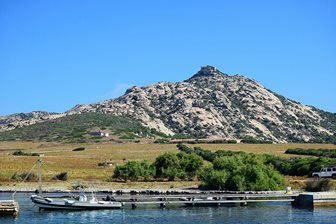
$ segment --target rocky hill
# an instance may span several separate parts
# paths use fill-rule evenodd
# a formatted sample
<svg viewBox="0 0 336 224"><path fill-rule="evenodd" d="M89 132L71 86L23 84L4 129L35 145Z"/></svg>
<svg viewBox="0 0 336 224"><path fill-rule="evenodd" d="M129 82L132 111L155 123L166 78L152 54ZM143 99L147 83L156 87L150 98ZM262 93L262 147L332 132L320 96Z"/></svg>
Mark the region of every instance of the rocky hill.
<svg viewBox="0 0 336 224"><path fill-rule="evenodd" d="M130 116L140 121L143 125L169 135L200 137L238 137L249 136L277 142L300 141L327 141L335 138L336 126L336 114L325 112L310 106L306 106L277 94L267 89L255 81L240 75L231 76L223 73L211 66L206 66L190 78L182 82L163 82L143 87L132 87L121 97L92 104L78 105L63 114L45 114L40 112L31 119L24 116L12 115L0 118L0 128L4 130L57 117L90 112L96 112L121 116Z"/></svg>
<svg viewBox="0 0 336 224"><path fill-rule="evenodd" d="M0 116L0 131L6 131L25 126L34 124L48 120L52 120L61 117L65 116L67 114L61 113L51 113L43 111L32 111L34 112L26 113L17 113L5 116Z"/></svg>

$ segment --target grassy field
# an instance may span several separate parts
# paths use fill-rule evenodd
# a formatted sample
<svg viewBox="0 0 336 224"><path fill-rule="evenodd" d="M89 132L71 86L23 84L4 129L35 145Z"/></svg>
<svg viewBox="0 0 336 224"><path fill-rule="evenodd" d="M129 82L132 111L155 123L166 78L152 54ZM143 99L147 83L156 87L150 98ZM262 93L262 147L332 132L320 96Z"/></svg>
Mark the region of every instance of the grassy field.
<svg viewBox="0 0 336 224"><path fill-rule="evenodd" d="M174 144L140 144L130 143L126 144L100 143L66 144L39 142L23 142L15 141L13 142L0 142L0 187L8 187L19 184L10 178L15 172L19 173L25 171L29 171L37 161L37 157L33 156L13 156L12 153L18 149L24 149L25 152L36 152L44 155L42 159L44 160L43 171L43 180L54 186L70 186L70 182L81 181L93 181L101 183L100 185L105 188L174 188L195 187L198 183L197 181L187 182L151 182L127 183L107 182L112 175L114 167L98 167L98 162L110 161L114 164L121 164L129 160L146 160L153 162L157 156L167 152L179 152ZM220 150L244 151L254 153L265 153L288 157L293 157L293 155L284 154L285 150L289 148L324 148L329 149L336 148L335 145L323 144L279 144L265 145L243 144L201 144L199 145L188 145L192 147L199 146L213 151ZM68 172L70 178L65 182L52 180L52 177L59 172ZM71 151L79 147L85 147L85 151ZM26 186L31 186L35 184L36 178L32 182L24 184ZM33 172L37 173L36 166Z"/></svg>

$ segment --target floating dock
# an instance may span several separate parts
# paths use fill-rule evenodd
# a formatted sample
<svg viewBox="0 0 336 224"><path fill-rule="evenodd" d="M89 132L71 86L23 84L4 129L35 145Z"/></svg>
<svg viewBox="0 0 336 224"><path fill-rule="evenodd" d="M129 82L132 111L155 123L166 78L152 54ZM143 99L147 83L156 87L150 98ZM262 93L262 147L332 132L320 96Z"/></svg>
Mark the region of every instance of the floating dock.
<svg viewBox="0 0 336 224"><path fill-rule="evenodd" d="M303 207L312 208L322 206L336 206L336 192L315 192L313 193L302 193L300 194L295 198L294 205L298 207Z"/></svg>
<svg viewBox="0 0 336 224"><path fill-rule="evenodd" d="M18 216L19 210L19 206L18 202L17 202L13 200L0 200L0 216L5 216L10 215L14 217Z"/></svg>
<svg viewBox="0 0 336 224"><path fill-rule="evenodd" d="M265 203L270 202L285 202L294 203L295 199L298 195L287 195L283 194L279 195L249 195L243 194L227 195L219 194L201 195L196 194L192 195L155 195L119 196L114 197L114 200L122 202L126 206L130 206L134 209L142 205L158 205L161 207L165 207L169 205L195 206L233 206L237 205L242 206L246 206L251 203L256 203L261 202Z"/></svg>

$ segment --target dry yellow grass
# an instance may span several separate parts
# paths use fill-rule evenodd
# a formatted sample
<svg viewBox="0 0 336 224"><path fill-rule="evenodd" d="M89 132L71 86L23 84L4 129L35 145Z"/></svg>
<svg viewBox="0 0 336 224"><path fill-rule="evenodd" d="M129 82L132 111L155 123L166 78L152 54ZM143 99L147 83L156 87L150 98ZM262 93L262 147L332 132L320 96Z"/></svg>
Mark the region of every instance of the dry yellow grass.
<svg viewBox="0 0 336 224"><path fill-rule="evenodd" d="M155 186L160 187L160 186L168 188L172 185L174 188L191 186L197 186L196 182L189 183L189 182L180 183L176 182L170 183L165 182L161 183L154 182L138 183L111 183L105 181L112 176L113 171L113 167L97 167L98 162L111 161L115 164L122 164L126 160L147 160L152 163L156 157L166 152L179 152L174 144L126 144L104 143L76 144L66 144L39 142L0 142L0 185L6 186L14 184L10 177L16 172L29 171L36 162L38 157L30 156L13 156L12 153L17 149L25 149L26 152L35 152L44 154L43 177L44 180L56 184L52 179L54 175L60 172L69 172L69 179L66 183L60 182L68 186L70 182L85 180L86 181L98 181L105 182L108 186L122 188L132 188L141 187L152 188ZM292 156L290 155L284 155L284 151L289 148L336 148L335 145L323 144L274 144L270 145L236 144L202 144L198 145L189 145L193 147L199 146L213 151L220 150L242 151L254 153L265 153L283 156ZM71 151L78 147L85 147L85 151Z"/></svg>
<svg viewBox="0 0 336 224"><path fill-rule="evenodd" d="M25 152L36 152L44 155L43 158L44 163L43 168L44 179L49 180L56 174L60 172L68 172L70 177L69 181L84 180L105 180L112 176L113 171L113 167L97 167L98 162L111 161L115 164L121 164L126 160L146 160L153 162L157 156L167 152L179 152L174 145L133 144L109 144L105 143L89 144L64 144L12 142L2 142L0 145L0 182L6 182L11 181L11 176L16 172L29 171L36 162L38 157L30 156L13 156L12 153L17 149L25 149ZM85 147L85 151L71 151L78 147Z"/></svg>

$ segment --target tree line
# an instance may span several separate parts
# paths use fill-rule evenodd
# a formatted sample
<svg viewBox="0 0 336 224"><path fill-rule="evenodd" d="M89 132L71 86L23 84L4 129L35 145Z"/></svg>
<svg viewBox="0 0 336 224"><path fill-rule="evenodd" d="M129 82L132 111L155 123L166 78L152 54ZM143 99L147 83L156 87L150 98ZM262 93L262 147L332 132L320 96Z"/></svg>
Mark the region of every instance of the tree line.
<svg viewBox="0 0 336 224"><path fill-rule="evenodd" d="M145 181L152 180L189 180L197 177L201 182L200 187L204 189L225 190L243 191L252 190L278 190L284 188L284 175L297 176L304 176L311 175L312 172L320 170L322 166L330 164L336 164L336 159L324 157L314 158L304 157L306 158L282 158L278 156L264 154L260 155L238 151L227 151L219 150L214 152L198 147L191 148L183 144L178 144L177 147L180 151L179 153L166 153L157 157L153 164L146 161L129 161L125 164L116 166L113 177L118 180L125 181L137 181L141 180Z"/></svg>
<svg viewBox="0 0 336 224"><path fill-rule="evenodd" d="M312 156L323 157L336 158L336 149L308 149L296 148L294 149L288 149L284 152L287 154L304 155L308 155Z"/></svg>

